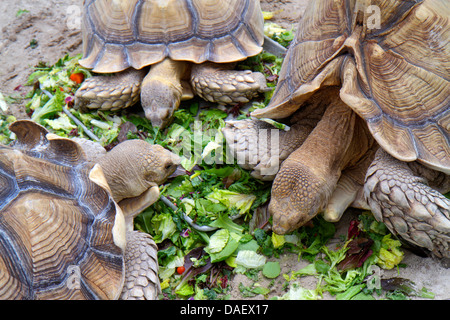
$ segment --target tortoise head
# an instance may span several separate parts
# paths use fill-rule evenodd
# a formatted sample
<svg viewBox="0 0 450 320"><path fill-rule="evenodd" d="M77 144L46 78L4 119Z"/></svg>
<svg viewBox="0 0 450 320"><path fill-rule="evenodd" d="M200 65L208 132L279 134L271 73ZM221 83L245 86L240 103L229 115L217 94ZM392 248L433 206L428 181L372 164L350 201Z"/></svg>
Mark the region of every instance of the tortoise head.
<svg viewBox="0 0 450 320"><path fill-rule="evenodd" d="M146 118L150 120L153 126L161 129L167 126L176 110L177 110L180 103L181 91L177 90L171 83L164 84L164 82L158 82L153 85L148 86L147 83L144 84L141 93L141 103L145 113Z"/></svg>
<svg viewBox="0 0 450 320"><path fill-rule="evenodd" d="M271 200L269 206L269 211L273 218L273 231L278 234L285 234L291 232L305 224L320 212L330 192L326 180L322 179L312 172L309 168L288 159L284 162L273 183L271 194Z"/></svg>
<svg viewBox="0 0 450 320"><path fill-rule="evenodd" d="M169 59L164 60L152 66L148 74L143 80L141 88L141 104L144 110L146 118L149 119L154 127L163 128L170 122L174 112L178 109L183 93L183 89L181 83L181 79L186 70L186 63Z"/></svg>
<svg viewBox="0 0 450 320"><path fill-rule="evenodd" d="M107 179L115 201L119 202L123 199L128 198L137 197L150 188L162 184L176 169L180 162L180 158L178 156L159 145L153 145L142 140L128 140L121 143L115 147L99 160L101 166Z"/></svg>

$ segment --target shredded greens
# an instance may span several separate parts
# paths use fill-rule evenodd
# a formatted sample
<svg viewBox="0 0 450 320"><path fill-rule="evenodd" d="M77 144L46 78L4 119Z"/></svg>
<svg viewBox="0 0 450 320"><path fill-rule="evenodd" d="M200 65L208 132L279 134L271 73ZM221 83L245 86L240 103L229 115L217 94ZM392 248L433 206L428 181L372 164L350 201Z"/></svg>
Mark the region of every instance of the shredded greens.
<svg viewBox="0 0 450 320"><path fill-rule="evenodd" d="M281 276L286 280L286 293L278 299L320 299L325 291L339 299L372 298L379 288L371 289L367 282L375 264L387 269L398 266L403 256L399 243L391 238L386 228L369 214L363 214L357 223L357 235L343 239L341 248L330 248L328 243L335 233L335 226L319 217L313 219L311 225L303 227L288 235L281 236L260 228L249 231L249 222L257 210L267 204L270 196L271 184L254 179L248 172L226 158L225 145L221 131L225 125L226 112L214 106L200 109L198 99L182 104L174 114L173 122L163 131L153 128L149 120L142 116L136 108L116 113L104 111L81 112L73 109L73 96L79 84L70 79L71 74L82 73L85 79L93 75L88 70L83 68L77 63L80 55L71 58L67 55L51 66L41 63L29 77L28 85L33 85L26 108L32 119L60 136L89 138L82 126L76 124L62 109L66 109L99 138L99 142L108 149L126 139L140 139L159 144L181 156L184 173L173 178L160 187L162 195L172 202L172 206L160 200L142 212L135 220L135 228L152 235L159 248L160 281L163 292L162 298L218 299L227 297L229 276L238 272L253 278L261 277L275 279ZM263 72L266 76L269 87L275 88L282 62L282 58L264 52L239 64L238 68ZM292 252L310 263L306 268L281 275L280 262L268 261L278 258L283 252ZM265 27L271 37L286 46L293 38L293 32L272 24ZM0 113L0 143L7 144L15 137L8 131L8 126L16 118ZM269 90L260 100L253 101L250 109L239 111L237 119L246 118L251 110L265 107L274 92ZM255 283L252 287L239 286L243 296L267 295L270 290ZM301 287L298 281L303 276L317 276L318 284L316 289L306 289ZM180 275L176 271L182 265L186 270ZM204 226L209 227L213 231L202 231ZM193 224L186 222L186 216L192 220ZM1 98L3 109L5 104Z"/></svg>

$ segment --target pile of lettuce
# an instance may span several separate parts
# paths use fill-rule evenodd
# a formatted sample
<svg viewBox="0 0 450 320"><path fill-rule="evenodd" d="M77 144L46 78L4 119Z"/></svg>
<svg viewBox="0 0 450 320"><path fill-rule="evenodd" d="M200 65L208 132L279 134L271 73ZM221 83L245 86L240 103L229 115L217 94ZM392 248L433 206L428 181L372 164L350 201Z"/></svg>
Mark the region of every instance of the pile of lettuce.
<svg viewBox="0 0 450 320"><path fill-rule="evenodd" d="M152 235L159 247L160 280L163 291L161 298L180 298L213 299L226 298L229 290L229 280L233 273L244 273L250 277L283 278L286 282L286 293L278 299L318 299L327 291L338 299L373 298L374 294L380 292L381 287L371 285L374 267L391 268L399 266L403 255L399 241L393 240L385 227L368 215L364 215L352 225L355 229L343 240L341 248L330 248L328 243L335 233L334 225L317 216L310 225L283 236L277 235L266 229L271 220L267 215L267 205L270 195L271 183L256 180L245 170L227 159L222 129L229 112L196 99L183 103L175 113L173 121L165 130L158 130L143 116L139 106L116 113L97 111L86 113L73 109L74 93L80 84L70 79L73 73L82 73L85 79L93 75L77 63L80 56L65 56L54 65L40 64L30 76L28 84L32 86L26 108L31 118L60 136L92 138L86 131L90 131L102 145L109 149L125 139L141 139L158 144L182 156L183 171L160 186L162 198L135 218L135 228ZM241 63L238 68L264 72L270 87L275 87L283 58L263 52ZM279 261L268 261L286 252L297 253L299 258L310 261L308 267L282 275ZM7 127L15 118L0 113L0 143L8 144L13 138ZM250 109L233 111L238 119L248 117L251 109L265 107L274 91L269 91L258 100L253 101ZM315 276L319 280L315 290L301 288L297 280L303 276ZM241 288L244 295L269 294L268 288L257 286L250 288ZM280 32L272 36L286 46L292 38L292 31Z"/></svg>

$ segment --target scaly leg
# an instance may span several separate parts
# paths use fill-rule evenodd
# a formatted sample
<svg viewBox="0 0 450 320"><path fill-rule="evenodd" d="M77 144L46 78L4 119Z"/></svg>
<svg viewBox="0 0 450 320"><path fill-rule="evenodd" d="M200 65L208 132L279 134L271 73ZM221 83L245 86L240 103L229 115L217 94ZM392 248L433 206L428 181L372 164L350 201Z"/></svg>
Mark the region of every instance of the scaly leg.
<svg viewBox="0 0 450 320"><path fill-rule="evenodd" d="M300 147L320 120L325 110L326 104L319 103L315 97L311 97L311 103L306 104L291 117L289 124L290 127L288 131L278 129L264 121L253 119L249 119L234 121L227 121L226 126L223 131L227 146L231 153L236 159L238 164L243 168L252 171L251 175L258 179L268 181L273 180L279 169L280 164L294 151Z"/></svg>
<svg viewBox="0 0 450 320"><path fill-rule="evenodd" d="M264 75L259 72L252 72L248 70L242 71L231 70L228 65L209 63L193 64L191 74L191 84L193 89L199 96L208 101L221 104L245 103L249 101L260 93L271 89L266 87L266 81Z"/></svg>
<svg viewBox="0 0 450 320"><path fill-rule="evenodd" d="M440 258L450 258L450 200L441 194L450 191L450 176L443 173L434 171L423 166L416 162L410 164L397 160L380 148L376 154L375 158L367 173L365 187L365 195L373 213L378 221L384 222L390 231L401 236L405 240L423 248L430 250L432 254ZM435 185L441 185L441 191L431 187Z"/></svg>
<svg viewBox="0 0 450 320"><path fill-rule="evenodd" d="M139 99L140 90L142 81L147 73L147 70L136 70L131 68L122 72L112 75L94 76L85 80L75 94L75 108L79 108L83 110L90 109L110 110L114 111L131 106L136 103Z"/></svg>
<svg viewBox="0 0 450 320"><path fill-rule="evenodd" d="M161 290L158 274L159 269L157 255L157 246L149 234L137 231L127 232L127 243L125 255L125 280L121 298L123 300L156 300Z"/></svg>

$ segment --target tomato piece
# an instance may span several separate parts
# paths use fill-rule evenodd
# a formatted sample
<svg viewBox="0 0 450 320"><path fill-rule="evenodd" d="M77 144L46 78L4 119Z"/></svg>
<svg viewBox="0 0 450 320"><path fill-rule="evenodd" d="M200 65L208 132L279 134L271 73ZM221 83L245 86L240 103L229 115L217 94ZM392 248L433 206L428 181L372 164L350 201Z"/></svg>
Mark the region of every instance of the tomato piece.
<svg viewBox="0 0 450 320"><path fill-rule="evenodd" d="M176 270L178 274L183 274L185 270L185 267L184 266L180 266L179 268L178 266Z"/></svg>
<svg viewBox="0 0 450 320"><path fill-rule="evenodd" d="M69 78L73 81L77 83L77 84L81 84L79 83L83 82L84 78L84 74L80 72L81 73L72 73Z"/></svg>

